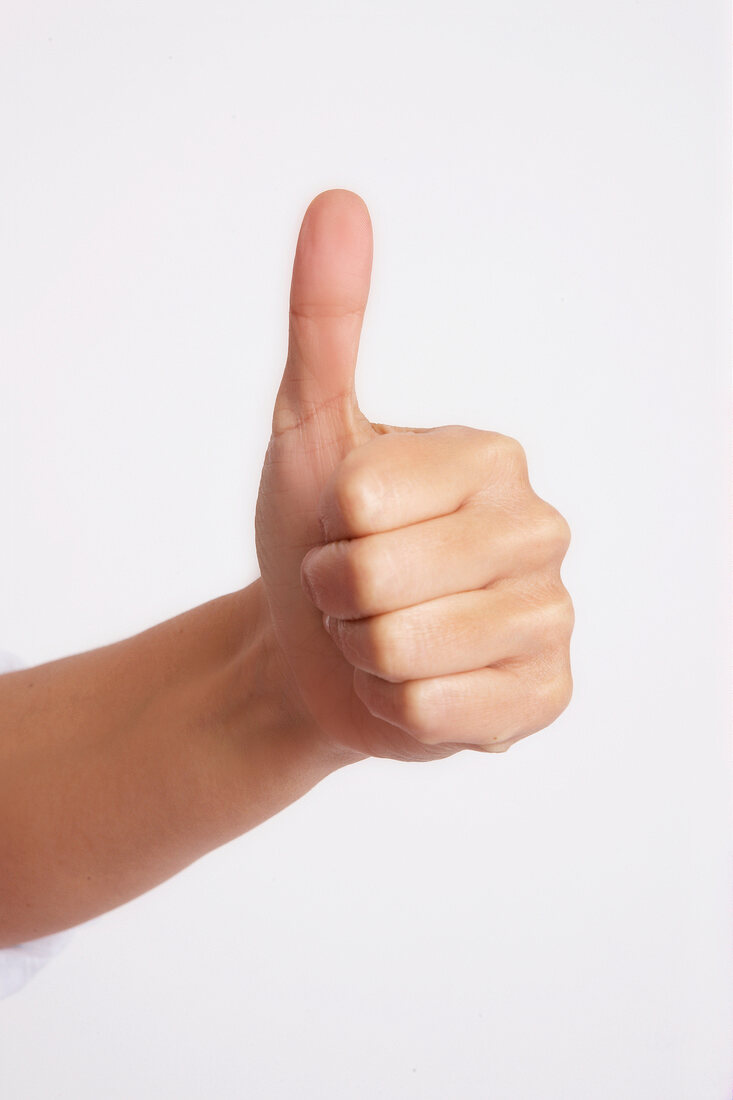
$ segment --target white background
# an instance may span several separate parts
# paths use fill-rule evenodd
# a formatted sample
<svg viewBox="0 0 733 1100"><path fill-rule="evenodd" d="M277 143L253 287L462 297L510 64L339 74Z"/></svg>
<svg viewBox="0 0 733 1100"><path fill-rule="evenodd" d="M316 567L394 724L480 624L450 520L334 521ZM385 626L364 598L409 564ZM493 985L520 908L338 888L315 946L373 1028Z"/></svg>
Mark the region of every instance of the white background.
<svg viewBox="0 0 733 1100"><path fill-rule="evenodd" d="M138 899L79 928L68 948L0 1009L0 1093L9 1100L141 1100L251 1097L260 1100L729 1100L733 1089L733 835L730 703L730 12L722 1L452 0L86 3L3 2L0 39L1 232L0 643L33 664L119 639L255 579L254 504L287 344L287 298L297 231L309 200L330 186L355 189L369 205L375 233L374 270L356 380L361 407L372 420L418 426L460 422L513 435L526 447L534 489L565 515L574 535L562 574L575 605L572 704L552 726L497 756L466 753L429 765L370 760L334 774L292 807Z"/></svg>

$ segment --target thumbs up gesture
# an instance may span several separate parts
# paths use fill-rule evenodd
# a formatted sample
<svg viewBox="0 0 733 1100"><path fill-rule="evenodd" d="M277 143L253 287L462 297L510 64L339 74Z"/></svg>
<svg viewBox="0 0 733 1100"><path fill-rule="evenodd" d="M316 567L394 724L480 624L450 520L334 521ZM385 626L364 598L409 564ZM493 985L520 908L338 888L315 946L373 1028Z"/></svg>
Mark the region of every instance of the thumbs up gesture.
<svg viewBox="0 0 733 1100"><path fill-rule="evenodd" d="M516 741L551 724L568 704L572 693L569 648L575 612L559 571L570 542L569 525L556 509L537 496L530 486L524 450L516 440L500 433L463 426L404 428L369 422L359 408L355 391L356 359L371 277L372 233L368 208L356 193L336 188L317 195L306 211L298 239L291 284L288 355L272 418L272 433L262 471L255 522L256 547L286 702L307 718L336 753L426 761L464 750L503 751Z"/></svg>

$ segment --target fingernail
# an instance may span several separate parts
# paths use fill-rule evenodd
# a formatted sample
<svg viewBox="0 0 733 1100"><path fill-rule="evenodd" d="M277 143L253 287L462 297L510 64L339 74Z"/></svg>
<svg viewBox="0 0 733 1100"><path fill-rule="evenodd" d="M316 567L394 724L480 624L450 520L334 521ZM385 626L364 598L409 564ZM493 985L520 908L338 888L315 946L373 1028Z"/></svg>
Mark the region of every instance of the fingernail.
<svg viewBox="0 0 733 1100"><path fill-rule="evenodd" d="M310 566L307 562L308 557L314 552L310 550L303 560L301 568L301 574L302 584L311 600L316 603L316 592L310 572Z"/></svg>

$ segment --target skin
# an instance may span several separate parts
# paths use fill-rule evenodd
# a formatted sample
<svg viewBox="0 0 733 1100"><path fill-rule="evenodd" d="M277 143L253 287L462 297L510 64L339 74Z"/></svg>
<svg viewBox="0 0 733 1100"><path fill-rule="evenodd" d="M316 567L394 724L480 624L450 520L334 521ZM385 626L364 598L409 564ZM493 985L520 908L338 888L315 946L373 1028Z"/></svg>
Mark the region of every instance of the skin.
<svg viewBox="0 0 733 1100"><path fill-rule="evenodd" d="M571 701L572 685L569 650L575 611L559 572L571 538L566 519L532 490L522 445L504 434L458 425L411 429L371 422L359 411L354 373L372 266L372 231L368 209L358 194L337 188L317 195L306 211L296 248L291 287L288 356L275 405L256 506L255 533L260 576L250 585L112 645L0 677L0 948L68 928L134 898L284 808L337 769L371 756L407 761L439 760L463 749L497 753L553 722Z"/></svg>

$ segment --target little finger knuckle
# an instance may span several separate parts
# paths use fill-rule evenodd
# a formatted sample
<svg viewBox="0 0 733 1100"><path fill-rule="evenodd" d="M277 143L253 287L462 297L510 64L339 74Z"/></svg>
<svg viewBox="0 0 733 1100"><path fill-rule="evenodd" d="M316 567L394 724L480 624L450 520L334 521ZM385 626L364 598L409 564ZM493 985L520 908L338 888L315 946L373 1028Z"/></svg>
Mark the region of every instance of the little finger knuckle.
<svg viewBox="0 0 733 1100"><path fill-rule="evenodd" d="M572 677L568 670L554 677L543 684L539 694L537 709L538 716L542 723L541 728L545 728L557 719L567 707L571 699L573 686Z"/></svg>
<svg viewBox="0 0 733 1100"><path fill-rule="evenodd" d="M421 689L418 681L404 681L387 685L387 692L389 700L389 718L415 737L419 737L422 713L422 705L420 701Z"/></svg>
<svg viewBox="0 0 733 1100"><path fill-rule="evenodd" d="M436 679L419 679L405 682L401 687L401 704L406 726L415 738L427 745L436 745L446 740L445 725L445 699L441 681Z"/></svg>

